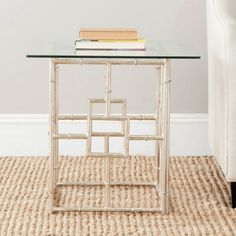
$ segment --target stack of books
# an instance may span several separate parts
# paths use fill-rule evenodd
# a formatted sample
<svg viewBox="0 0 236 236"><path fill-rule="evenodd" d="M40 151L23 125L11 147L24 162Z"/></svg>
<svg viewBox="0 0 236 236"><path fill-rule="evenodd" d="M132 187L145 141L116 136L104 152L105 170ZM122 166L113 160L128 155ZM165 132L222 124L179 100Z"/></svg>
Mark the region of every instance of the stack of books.
<svg viewBox="0 0 236 236"><path fill-rule="evenodd" d="M130 50L134 50L132 51L141 50L145 50L145 40L138 37L138 34L136 29L123 29L101 28L81 28L80 33L79 40L75 40L75 46L76 50L104 50L125 50L123 51Z"/></svg>

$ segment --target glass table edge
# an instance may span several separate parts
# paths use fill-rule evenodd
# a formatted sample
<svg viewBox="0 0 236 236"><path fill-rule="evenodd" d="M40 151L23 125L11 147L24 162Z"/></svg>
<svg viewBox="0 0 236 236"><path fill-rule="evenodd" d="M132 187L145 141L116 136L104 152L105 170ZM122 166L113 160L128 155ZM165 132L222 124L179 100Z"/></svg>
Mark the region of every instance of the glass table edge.
<svg viewBox="0 0 236 236"><path fill-rule="evenodd" d="M56 58L61 59L59 58L66 59L78 59L82 58L95 59L201 59L201 56L196 55L192 56L135 56L137 57L133 56L93 56L85 55L81 56L73 55L40 55L34 54L36 55L28 54L27 53L26 58Z"/></svg>

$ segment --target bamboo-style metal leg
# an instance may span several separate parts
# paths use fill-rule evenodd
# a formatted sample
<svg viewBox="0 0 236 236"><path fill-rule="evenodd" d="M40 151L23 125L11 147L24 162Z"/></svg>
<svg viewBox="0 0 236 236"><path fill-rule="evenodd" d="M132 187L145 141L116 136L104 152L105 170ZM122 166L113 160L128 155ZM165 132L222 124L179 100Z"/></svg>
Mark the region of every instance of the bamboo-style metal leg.
<svg viewBox="0 0 236 236"><path fill-rule="evenodd" d="M161 92L161 80L163 76L163 66L156 68L157 72L160 72L156 78L156 107L155 126L155 135L157 136L161 136L161 123L160 121L162 105ZM160 162L160 154L161 156L160 149L160 144L158 140L156 140L155 143L155 168L156 168L155 172L156 176L155 175L156 186L157 191L159 188L159 180Z"/></svg>
<svg viewBox="0 0 236 236"><path fill-rule="evenodd" d="M110 164L109 147L109 136L105 136L104 145L105 145L104 150L106 154L106 160L105 158L106 163L105 167L106 167L105 171L106 175L105 182L106 193L105 198L105 208L109 208L110 206Z"/></svg>
<svg viewBox="0 0 236 236"><path fill-rule="evenodd" d="M106 115L108 118L111 114L111 91L112 93L111 86L111 69L112 67L110 63L107 63L107 68L106 83L106 99L105 97L106 105Z"/></svg>
<svg viewBox="0 0 236 236"><path fill-rule="evenodd" d="M124 146L123 145L124 149L124 156L127 158L129 155L128 150L126 150L128 137L127 126L127 120L128 119L122 121L122 130L124 134L123 144ZM122 112L122 116L125 117L127 116L127 104L126 99L123 103Z"/></svg>
<svg viewBox="0 0 236 236"><path fill-rule="evenodd" d="M88 133L86 145L86 156L88 157L91 152L92 152L91 148L92 140L92 134L91 136L92 130L92 120L90 114L87 119L87 124L88 128L87 126Z"/></svg>
<svg viewBox="0 0 236 236"><path fill-rule="evenodd" d="M49 77L50 83L50 152L49 159L50 159L49 163L50 167L49 182L50 182L49 189L50 212L53 212L54 202L54 195L56 187L55 182L55 168L56 148L56 143L54 139L54 134L56 133L57 129L56 122L57 124L56 118L57 120L56 113L56 66L53 59L51 59L50 62L50 79Z"/></svg>
<svg viewBox="0 0 236 236"><path fill-rule="evenodd" d="M104 149L106 156L106 187L106 201L105 208L109 208L110 206L110 166L109 147L109 136L105 136L104 141L105 146ZM106 115L108 118L111 114L111 91L111 70L112 68L110 63L107 63L107 67L106 84L106 96L105 100L106 104Z"/></svg>
<svg viewBox="0 0 236 236"><path fill-rule="evenodd" d="M165 60L163 80L161 86L163 87L162 92L162 100L163 98L162 105L163 103L162 112L162 131L164 139L162 143L161 148L162 155L160 169L161 167L160 182L161 206L161 208L164 214L167 214L169 211L169 121L170 117L169 108L169 102L170 78L170 60Z"/></svg>
<svg viewBox="0 0 236 236"><path fill-rule="evenodd" d="M128 117L125 124L125 156L128 157L129 157L129 138L128 136L130 132L130 120Z"/></svg>
<svg viewBox="0 0 236 236"><path fill-rule="evenodd" d="M55 89L54 87L55 93L54 97L55 101L55 134L58 135L58 128L59 124L58 124L59 106L59 96L58 98L59 90L59 80L58 76L59 72L59 65L56 65L55 68ZM55 145L54 165L54 173L55 177L54 178L55 180L54 185L55 190L57 185L58 179L58 173L59 165L58 167L59 151L59 139L54 139Z"/></svg>

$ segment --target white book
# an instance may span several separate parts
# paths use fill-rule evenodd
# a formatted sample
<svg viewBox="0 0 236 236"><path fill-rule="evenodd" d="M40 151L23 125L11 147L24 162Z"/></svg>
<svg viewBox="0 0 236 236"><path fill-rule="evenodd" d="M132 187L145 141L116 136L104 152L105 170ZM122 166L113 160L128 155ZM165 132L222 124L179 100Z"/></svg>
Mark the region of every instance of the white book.
<svg viewBox="0 0 236 236"><path fill-rule="evenodd" d="M126 57L131 56L145 56L145 50L76 50L75 54L77 55L84 56L115 56L122 56Z"/></svg>
<svg viewBox="0 0 236 236"><path fill-rule="evenodd" d="M78 50L83 50L96 49L98 50L103 49L110 50L117 50L115 49L122 50L144 50L145 48L145 42L144 40L130 41L97 41L77 40L75 43L75 48Z"/></svg>

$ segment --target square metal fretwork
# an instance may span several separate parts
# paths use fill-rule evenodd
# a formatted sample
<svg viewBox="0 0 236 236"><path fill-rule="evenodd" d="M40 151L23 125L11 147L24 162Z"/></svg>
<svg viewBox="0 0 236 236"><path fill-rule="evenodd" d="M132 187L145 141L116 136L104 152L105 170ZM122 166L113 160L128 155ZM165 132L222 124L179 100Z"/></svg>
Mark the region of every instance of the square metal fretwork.
<svg viewBox="0 0 236 236"><path fill-rule="evenodd" d="M60 64L81 64L81 61L70 59L51 59L51 69L50 80L51 88L50 92L51 106L51 119L50 142L51 146L50 159L50 212L70 211L122 211L127 212L131 211L140 212L157 212L168 213L169 209L168 205L169 201L168 199L169 149L169 93L170 71L170 60L140 60L126 61L122 60L118 61L113 61L109 59L103 60L84 60L83 63L90 64L105 64L107 68L106 85L106 89L104 98L93 98L89 99L89 115L68 115L58 114L58 81L57 70ZM112 80L111 72L113 64L133 64L138 65L154 65L159 73L156 82L156 112L152 115L128 115L126 109L127 103L126 99L116 98L112 98L111 78ZM86 153L85 157L100 158L105 158L104 177L102 182L58 182L58 139L81 139L86 140ZM111 158L130 158L129 145L130 141L141 141L139 140L151 141L155 141L155 156L153 157L155 161L154 174L155 172L155 181L152 183L130 181L117 183L111 182ZM71 186L69 185L88 186L105 186L105 192L104 206L100 208L81 208L61 206L55 206L55 197L58 186ZM137 208L115 208L111 206L110 197L110 187L115 186L145 186L154 187L159 195L160 199L160 206L157 208L145 208L141 207ZM87 120L87 133L77 134L59 134L58 127L59 120ZM142 121L151 120L155 122L155 131L153 135L136 135L130 134L130 122L134 120L140 120ZM93 122L120 122L121 128L119 132L114 132L108 130L104 131L94 131ZM114 153L110 152L110 137L122 137L124 141L124 153ZM104 140L104 152L97 153L92 151L92 137L102 137ZM97 104L103 104L105 107L105 114L94 114L94 106ZM112 114L111 109L113 104L120 104L122 108L120 114Z"/></svg>

